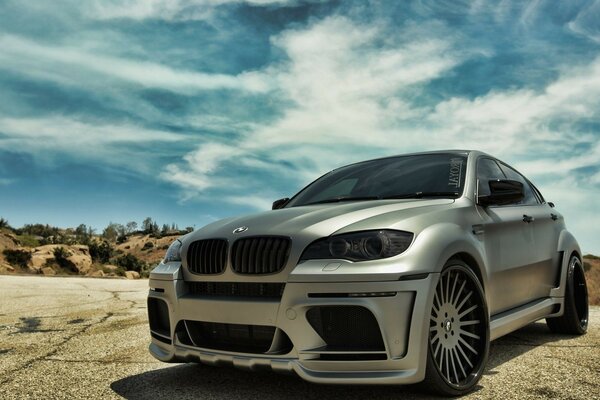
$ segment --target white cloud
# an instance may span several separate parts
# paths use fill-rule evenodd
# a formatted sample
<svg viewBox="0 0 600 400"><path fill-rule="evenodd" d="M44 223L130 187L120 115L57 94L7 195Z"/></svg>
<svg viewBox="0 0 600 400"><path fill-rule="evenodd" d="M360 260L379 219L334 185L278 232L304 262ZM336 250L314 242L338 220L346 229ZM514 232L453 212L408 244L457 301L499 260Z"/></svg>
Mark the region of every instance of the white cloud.
<svg viewBox="0 0 600 400"><path fill-rule="evenodd" d="M338 149L353 145L355 154L374 147L380 150L390 148L390 137L400 137L394 125L400 119L408 119L421 115L422 111L416 110L401 96L403 92L410 92L413 86L436 78L457 64L457 56L451 52L451 45L448 41L408 29L409 38L400 43L389 43L382 48L377 44L387 40L386 31L370 26L363 26L343 17L330 17L312 25L307 29L289 30L273 38L272 43L286 52L289 60L268 67L259 73L267 75L276 84L275 93L283 104L289 104L281 118L270 124L256 126L237 144L214 148L204 145L186 156L183 163L169 166L162 178L177 182L184 188L194 187L201 190L230 184L220 176L222 163L235 159L248 164L253 155L260 151L268 152L273 161L288 161L301 168L293 171L294 179L305 181L347 159L349 154L340 153ZM399 149L411 146L403 134L403 141L392 146ZM302 161L312 159L311 166L302 167ZM211 169L204 168L205 162L211 162ZM267 169L265 164L258 168ZM323 154L320 159L314 155Z"/></svg>
<svg viewBox="0 0 600 400"><path fill-rule="evenodd" d="M238 75L212 74L177 69L147 61L121 58L98 54L78 48L42 45L18 36L2 35L0 39L0 69L8 69L40 78L52 80L65 84L91 84L99 77L119 80L151 88L158 88L192 94L199 91L222 89L240 90L252 92L266 92L269 88L269 83L263 75L250 72L242 73Z"/></svg>
<svg viewBox="0 0 600 400"><path fill-rule="evenodd" d="M104 0L96 0L86 6L86 13L88 17L99 19L106 19L125 18L138 20L152 18L156 19L175 20L206 20L212 18L215 7L227 4L239 4L243 3L260 6L274 5L281 6L287 6L299 4L299 0L114 0L110 1Z"/></svg>
<svg viewBox="0 0 600 400"><path fill-rule="evenodd" d="M146 172L150 169L151 159L154 155L145 154L149 146L179 141L185 137L171 132L146 129L140 126L123 124L121 125L84 122L64 117L21 118L0 118L0 131L2 135L0 142L0 149L11 151L18 148L20 152L31 154L36 161L51 162L65 155L78 159L98 160L104 164L125 166L130 169ZM131 146L137 144L137 150Z"/></svg>
<svg viewBox="0 0 600 400"><path fill-rule="evenodd" d="M568 28L575 33L585 37L597 43L600 43L600 25L598 22L600 19L600 0L594 0L580 10L577 16L567 24Z"/></svg>

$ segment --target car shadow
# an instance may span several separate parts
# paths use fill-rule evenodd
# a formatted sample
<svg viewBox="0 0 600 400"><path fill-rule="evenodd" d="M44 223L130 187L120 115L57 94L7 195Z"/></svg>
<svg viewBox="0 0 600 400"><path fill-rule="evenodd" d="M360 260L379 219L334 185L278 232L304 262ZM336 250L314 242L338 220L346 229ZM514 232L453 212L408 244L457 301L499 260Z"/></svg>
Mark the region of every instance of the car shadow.
<svg viewBox="0 0 600 400"><path fill-rule="evenodd" d="M226 367L213 367L196 364L179 364L174 366L146 372L121 379L111 383L111 389L117 394L129 400L162 398L175 399L196 399L200 398L217 399L296 399L300 400L337 398L344 399L362 399L366 398L389 399L428 399L433 397L420 385L398 386L381 386L321 385L306 382L294 375L284 375L271 372L252 372ZM551 334L544 323L537 322L492 342L485 375L496 375L495 368L537 347L553 341L564 339L569 336ZM483 389L479 385L476 390Z"/></svg>

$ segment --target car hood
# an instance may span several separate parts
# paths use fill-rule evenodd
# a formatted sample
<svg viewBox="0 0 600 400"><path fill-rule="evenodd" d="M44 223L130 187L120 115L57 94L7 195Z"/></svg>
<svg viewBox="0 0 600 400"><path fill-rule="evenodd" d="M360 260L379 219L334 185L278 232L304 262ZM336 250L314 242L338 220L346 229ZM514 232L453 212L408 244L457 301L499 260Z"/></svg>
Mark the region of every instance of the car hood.
<svg viewBox="0 0 600 400"><path fill-rule="evenodd" d="M389 200L363 201L343 203L331 203L315 205L294 207L268 211L250 215L225 219L210 224L185 237L185 242L209 238L221 238L232 240L243 237L267 235L285 236L295 239L301 239L312 240L334 234L357 230L390 228L395 229L402 229L402 220L446 206L453 203L454 199L412 199L410 200ZM233 231L242 227L248 228L244 231L234 235Z"/></svg>

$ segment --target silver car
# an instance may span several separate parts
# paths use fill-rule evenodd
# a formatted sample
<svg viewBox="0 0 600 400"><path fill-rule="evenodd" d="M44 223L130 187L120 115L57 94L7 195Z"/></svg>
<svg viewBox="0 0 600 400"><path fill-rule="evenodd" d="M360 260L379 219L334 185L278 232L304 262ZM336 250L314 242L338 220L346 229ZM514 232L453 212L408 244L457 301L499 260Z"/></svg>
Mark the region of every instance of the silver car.
<svg viewBox="0 0 600 400"><path fill-rule="evenodd" d="M546 202L537 188L519 172L494 157L478 151L443 151L396 156L357 163L328 172L291 198L275 201L271 211L214 222L172 243L162 263L151 272L148 305L152 355L164 362L198 362L214 365L228 364L249 369L267 368L281 372L294 372L307 381L332 384L409 384L423 381L432 389L444 395L461 395L472 389L484 371L490 341L544 317L551 331L568 334L584 334L587 327L588 301L580 248L552 203Z"/></svg>

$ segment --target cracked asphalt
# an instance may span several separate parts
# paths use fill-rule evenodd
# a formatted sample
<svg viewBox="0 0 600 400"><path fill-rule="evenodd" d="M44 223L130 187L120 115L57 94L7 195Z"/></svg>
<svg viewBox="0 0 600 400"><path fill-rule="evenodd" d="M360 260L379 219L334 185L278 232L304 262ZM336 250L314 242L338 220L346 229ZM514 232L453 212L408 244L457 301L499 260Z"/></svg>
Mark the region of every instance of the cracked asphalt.
<svg viewBox="0 0 600 400"><path fill-rule="evenodd" d="M0 276L0 399L42 398L47 399L73 398L182 399L323 399L327 398L360 399L414 399L431 397L420 387L325 386L307 383L294 376L264 372L254 373L227 368L219 368L188 364L163 364L153 359L146 350L150 339L147 327L145 305L148 281L30 276ZM575 399L600 398L600 307L592 307L590 313L590 327L587 335L576 337L550 334L543 321L533 324L492 343L487 370L476 391L466 398Z"/></svg>

